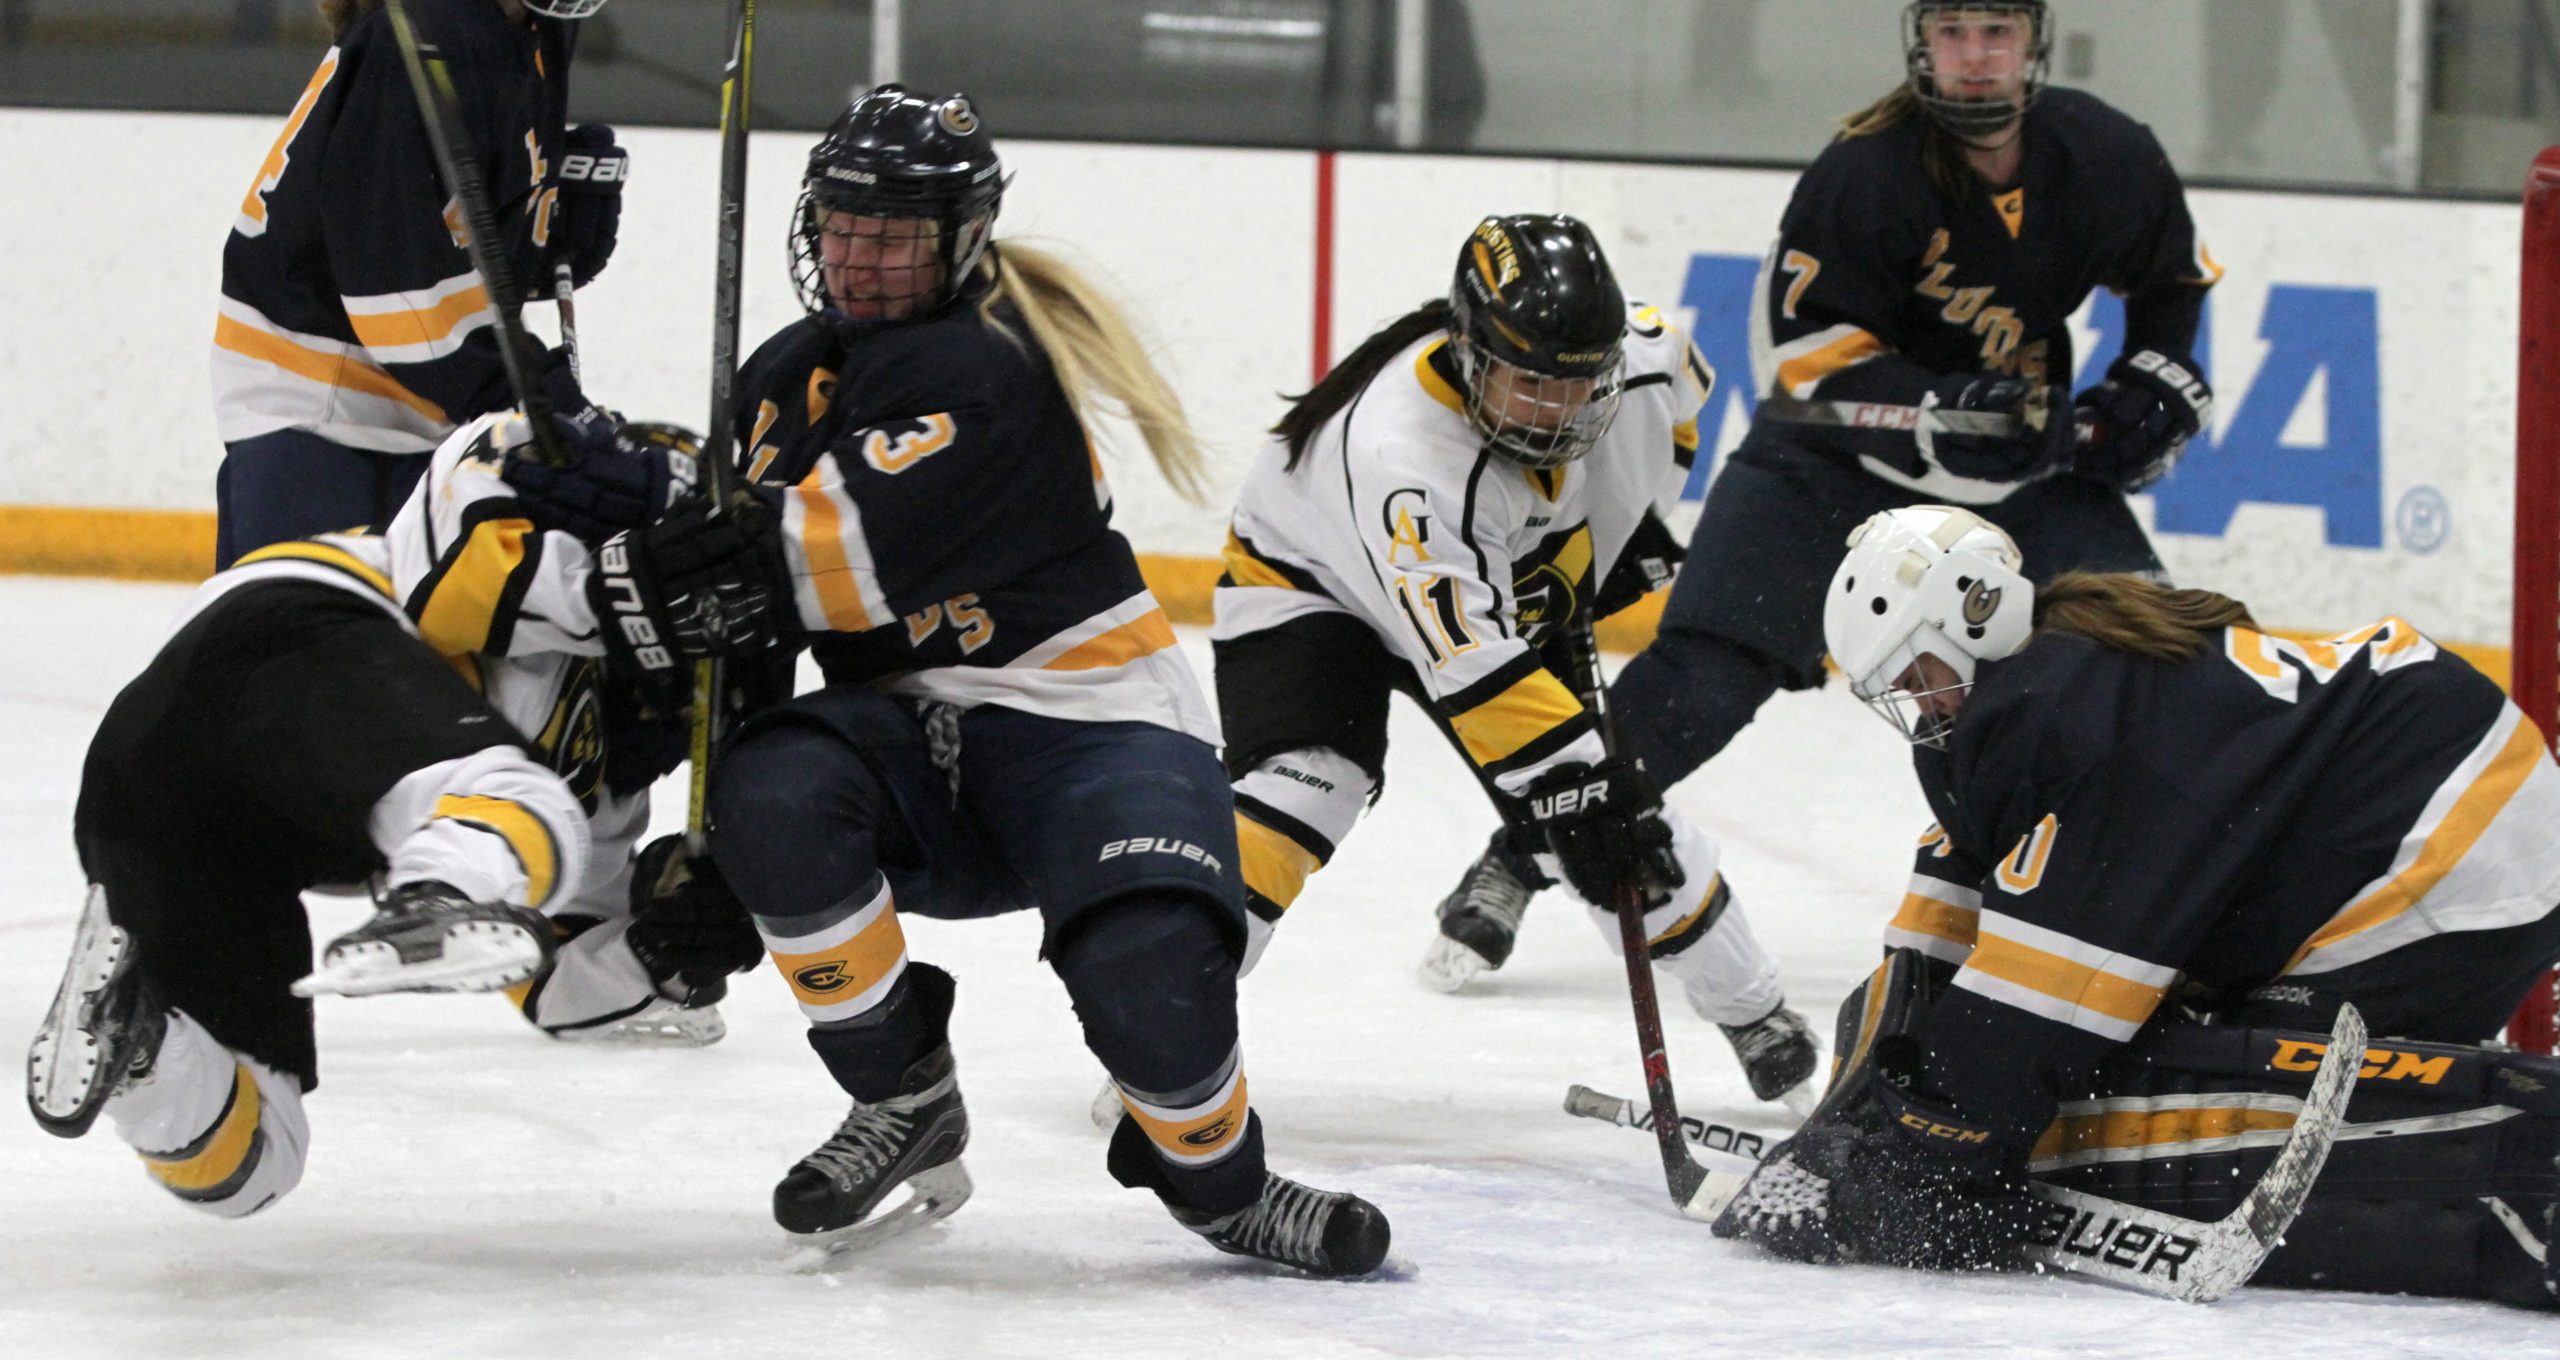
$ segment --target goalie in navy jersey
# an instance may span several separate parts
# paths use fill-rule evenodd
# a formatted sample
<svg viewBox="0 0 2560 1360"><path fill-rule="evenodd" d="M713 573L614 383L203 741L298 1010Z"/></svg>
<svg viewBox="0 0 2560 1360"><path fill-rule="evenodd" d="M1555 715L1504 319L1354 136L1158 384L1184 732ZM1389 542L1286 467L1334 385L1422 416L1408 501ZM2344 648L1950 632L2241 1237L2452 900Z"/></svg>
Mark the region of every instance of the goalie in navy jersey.
<svg viewBox="0 0 2560 1360"><path fill-rule="evenodd" d="M386 528L444 437L475 418L516 405L499 353L495 305L469 257L461 201L438 171L407 70L380 0L321 0L333 37L246 192L225 245L212 362L217 430L227 449L217 477L217 569L262 546L321 533ZM581 288L605 267L617 240L627 157L603 124L566 127L568 76L579 25L606 0L408 0L422 40L439 48L453 77L466 139L518 287L548 291L559 268ZM552 352L540 377L555 410L572 414L590 408L563 352Z"/></svg>
<svg viewBox="0 0 2560 1360"><path fill-rule="evenodd" d="M2211 393L2190 356L2205 294L2221 273L2198 243L2179 179L2148 129L2088 94L2044 86L2053 22L2046 3L1923 3L1905 8L1906 83L1852 119L1800 178L1756 286L1751 328L1759 415L1712 484L1653 643L1625 667L1610 690L1627 754L1667 790L1722 750L1775 692L1824 683L1820 596L1844 535L1879 509L1931 501L1967 504L2017 537L2038 580L2071 568L2156 573L2160 565L2125 496L2165 475L2210 415ZM1498 936L1545 878L1497 843L1441 905L1444 934ZM2124 296L2123 358L2075 398L2069 316L2100 286ZM1915 428L1854 428L1860 404L1922 410ZM2002 416L2015 432L1995 435L1940 429L1934 412L1960 422Z"/></svg>
<svg viewBox="0 0 2560 1360"><path fill-rule="evenodd" d="M2559 1307L2560 1261L2548 1252L2560 1176L2560 1060L2483 1048L2560 946L2560 779L2540 733L2489 679L2396 617L2315 642L2269 636L2235 600L2126 575L2071 573L2035 586L2008 537L1967 508L1923 506L1882 513L1861 528L1828 589L1825 629L1849 685L1911 739L1922 788L1938 821L1921 840L1908 893L1886 933L1888 961L1842 1011L1841 1053L1853 1055L1805 1131L1776 1151L1718 1225L1792 1257L1946 1267L1996 1267L2037 1225L2018 1184L2028 1173L2205 1220L2230 1211L2286 1135L2340 1003L2357 1006L2375 1036L2329 1163L2260 1282L2480 1297Z"/></svg>
<svg viewBox="0 0 2560 1360"><path fill-rule="evenodd" d="M726 743L711 779L710 844L810 1023L809 1043L853 1102L840 1128L781 1179L773 1208L784 1229L833 1248L860 1244L950 1211L969 1193L960 1155L970 1134L949 1037L953 976L907 954L900 915L973 916L1035 908L1045 921L1042 947L1129 1111L1107 1154L1115 1179L1156 1193L1178 1221L1218 1246L1326 1276L1366 1274L1385 1258L1389 1225L1371 1204L1269 1173L1239 1048L1234 979L1245 936L1238 859L1214 716L1126 541L1109 526L1110 495L1085 422L1106 401L1129 415L1176 489L1195 491L1200 457L1180 407L1117 310L1057 259L989 239L1006 179L970 100L881 87L856 99L813 150L792 229L795 284L808 315L762 345L739 374L737 427L750 481L737 517L776 527L775 579L826 680L823 688L753 716Z"/></svg>
<svg viewBox="0 0 2560 1360"><path fill-rule="evenodd" d="M1487 217L1458 248L1451 290L1371 335L1283 416L1240 491L1216 598L1216 674L1256 953L1385 783L1390 694L1411 696L1464 756L1504 815L1509 842L1553 862L1590 907L1611 949L1621 947L1611 900L1621 879L1642 879L1650 956L1703 1017L1723 1026L1761 1100L1799 1089L1818 1065L1811 1031L1784 1003L1776 964L1758 945L1709 835L1663 805L1644 771L1611 754L1578 693L1570 650L1580 630L1657 586L1679 557L1659 512L1675 498L1697 447L1696 417L1716 380L1684 333L1652 307L1627 302L1591 229L1571 216ZM1485 904L1443 922L1444 945L1426 960L1425 979L1454 990L1509 938L1459 933L1484 924Z"/></svg>
<svg viewBox="0 0 2560 1360"><path fill-rule="evenodd" d="M592 544L625 526L664 556L734 561L749 542L706 523L688 495L694 439L669 427L627 426L572 474L527 472L527 422L505 411L456 430L386 534L329 535L266 546L199 587L162 650L110 706L88 748L73 830L90 887L61 985L28 1055L29 1108L49 1133L79 1138L103 1115L171 1195L219 1218L255 1214L298 1184L310 1135L302 1098L319 1083L311 995L512 989L529 1021L565 1038L663 1018L694 1043L728 973L761 958L742 908L668 836L633 861L650 782L673 764L628 695L604 673ZM331 942L315 971L302 891L371 883L379 898L374 919ZM760 640L755 602L732 590L721 638L741 648Z"/></svg>

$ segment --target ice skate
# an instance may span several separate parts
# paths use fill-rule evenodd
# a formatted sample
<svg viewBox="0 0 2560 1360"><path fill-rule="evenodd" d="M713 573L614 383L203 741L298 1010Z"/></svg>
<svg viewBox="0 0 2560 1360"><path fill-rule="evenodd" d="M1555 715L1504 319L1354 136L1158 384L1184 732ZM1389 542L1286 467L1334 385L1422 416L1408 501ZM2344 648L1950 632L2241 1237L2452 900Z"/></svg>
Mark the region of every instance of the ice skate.
<svg viewBox="0 0 2560 1360"><path fill-rule="evenodd" d="M131 936L109 922L104 888L92 885L80 917L71 954L57 993L31 1046L28 1058L28 1101L33 1116L47 1133L75 1139L86 1134L110 1096L148 1078L166 1028L167 1012L137 967Z"/></svg>
<svg viewBox="0 0 2560 1360"><path fill-rule="evenodd" d="M708 1047L726 1037L725 1019L716 1004L682 1005L662 999L633 1014L606 1024L560 1031L558 1037L569 1042L620 1045L639 1047Z"/></svg>
<svg viewBox="0 0 2560 1360"><path fill-rule="evenodd" d="M1719 1026L1733 1046L1755 1098L1782 1103L1801 1118L1809 1116L1818 1095L1810 1083L1820 1067L1821 1049L1803 1017L1782 1003L1760 1020L1747 1024Z"/></svg>
<svg viewBox="0 0 2560 1360"><path fill-rule="evenodd" d="M1499 835L1437 907L1438 932L1418 970L1424 982L1437 990L1454 993L1479 974L1501 968L1512 952L1521 918L1533 895L1546 884L1532 862L1510 854Z"/></svg>
<svg viewBox="0 0 2560 1360"><path fill-rule="evenodd" d="M298 996L329 994L359 996L398 992L467 992L497 990L532 978L550 961L555 949L554 931L547 919L534 911L502 903L480 903L441 882L425 881L400 886L384 899L372 920L329 943L317 970L292 985Z"/></svg>
<svg viewBox="0 0 2560 1360"><path fill-rule="evenodd" d="M1258 1258L1328 1278L1356 1277L1375 1270L1384 1262L1391 1240L1389 1221L1376 1206L1350 1193L1320 1191L1266 1171L1260 1199L1246 1208L1222 1215L1213 1215L1167 1203L1175 1219L1225 1252Z"/></svg>
<svg viewBox="0 0 2560 1360"><path fill-rule="evenodd" d="M836 1133L792 1168L774 1190L774 1217L785 1230L805 1239L795 1264L812 1265L843 1252L872 1246L948 1216L966 1201L973 1187L959 1159L968 1139L967 1116L958 1090L951 1051L945 1044L910 1068L901 1083L901 1093L873 1104L856 1101ZM883 1212L878 1206L902 1184L909 1196Z"/></svg>

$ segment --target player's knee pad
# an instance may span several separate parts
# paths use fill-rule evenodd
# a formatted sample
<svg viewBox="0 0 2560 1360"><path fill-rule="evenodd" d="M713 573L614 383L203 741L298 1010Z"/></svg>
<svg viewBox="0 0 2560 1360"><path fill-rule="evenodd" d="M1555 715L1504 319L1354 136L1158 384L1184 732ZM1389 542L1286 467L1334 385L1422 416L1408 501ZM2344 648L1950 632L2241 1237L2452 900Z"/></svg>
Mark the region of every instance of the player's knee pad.
<svg viewBox="0 0 2560 1360"><path fill-rule="evenodd" d="M1377 782L1358 762L1327 747L1305 747L1266 757L1235 780L1236 826L1248 918L1247 969L1259 956L1279 918L1294 902L1309 877L1329 861L1377 792Z"/></svg>
<svg viewBox="0 0 2560 1360"><path fill-rule="evenodd" d="M2491 1299L2525 1306L2560 1307L2550 1290L2553 1217L2560 1209L2560 1059L2382 1038L2370 1044L2342 1128L2305 1208L2256 1279L2264 1284ZM2229 1212L2265 1170L2289 1133L2327 1039L2315 1031L2179 1025L2154 1031L2103 1068L2087 1097L2066 1101L2034 1153L2033 1170L2042 1178L2208 1221Z"/></svg>
<svg viewBox="0 0 2560 1360"><path fill-rule="evenodd" d="M309 1131L297 1079L225 1048L184 1011L172 1013L149 1078L112 1099L106 1110L123 1140L136 1149L148 1174L172 1195L192 1207L218 1217L240 1219L279 1200L299 1183L306 1158Z"/></svg>
<svg viewBox="0 0 2560 1360"><path fill-rule="evenodd" d="M1112 900L1092 910L1051 944L1050 962L1066 986L1090 1048L1127 1092L1165 1097L1162 1108L1187 1109L1199 1100L1178 1098L1236 1065L1236 958L1209 907L1181 894L1141 893Z"/></svg>
<svg viewBox="0 0 2560 1360"><path fill-rule="evenodd" d="M747 733L721 755L707 797L710 851L740 900L760 917L807 917L869 890L879 876L880 844L898 815L894 796L864 753L830 728L813 723L776 723Z"/></svg>
<svg viewBox="0 0 2560 1360"><path fill-rule="evenodd" d="M477 901L506 901L541 909L562 889L574 892L583 881L590 852L590 835L585 811L559 776L509 745L489 748L411 772L374 804L368 824L387 861L386 880L396 883L432 880L445 882Z"/></svg>

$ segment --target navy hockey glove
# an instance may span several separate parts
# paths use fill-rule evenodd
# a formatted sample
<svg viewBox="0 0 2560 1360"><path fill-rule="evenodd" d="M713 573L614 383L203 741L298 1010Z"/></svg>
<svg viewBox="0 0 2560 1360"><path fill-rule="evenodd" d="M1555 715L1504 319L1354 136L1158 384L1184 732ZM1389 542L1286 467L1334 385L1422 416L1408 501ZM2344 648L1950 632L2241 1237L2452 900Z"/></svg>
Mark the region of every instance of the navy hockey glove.
<svg viewBox="0 0 2560 1360"><path fill-rule="evenodd" d="M1614 906L1620 883L1632 880L1638 885L1647 908L1657 905L1686 879L1672 851L1672 832L1661 816L1662 804L1651 779L1635 763L1613 756L1595 765L1567 764L1547 773L1526 790L1530 818L1561 865L1563 877L1587 902L1605 908Z"/></svg>
<svg viewBox="0 0 2560 1360"><path fill-rule="evenodd" d="M639 528L659 518L692 491L698 471L699 440L679 427L646 423L623 425L581 417L554 417L562 442L574 457L564 468L544 465L529 446L511 450L501 471L520 505L539 529L565 531L592 545L624 530Z"/></svg>
<svg viewBox="0 0 2560 1360"><path fill-rule="evenodd" d="M570 265L573 285L582 289L604 270L617 244L622 195L628 169L628 153L615 142L615 130L604 124L584 124L568 129L564 138L558 202L552 227L555 260Z"/></svg>
<svg viewBox="0 0 2560 1360"><path fill-rule="evenodd" d="M701 499L686 500L659 523L613 535L597 552L588 592L612 666L624 668L643 683L676 675L687 662L707 657L758 653L779 644L790 633L792 601L775 511L744 490L715 518Z"/></svg>
<svg viewBox="0 0 2560 1360"><path fill-rule="evenodd" d="M2133 493L2154 484L2171 471L2188 441L2212 418L2213 392L2191 359L2145 350L2112 363L2102 383L2080 394L2074 403L2080 421L2090 427L2089 440L2074 460L2073 471Z"/></svg>
<svg viewBox="0 0 2560 1360"><path fill-rule="evenodd" d="M1913 436L1925 460L1956 476L1997 483L2027 483L2067 468L2076 444L2066 390L2021 379L1982 374L1958 374L1941 379L1921 403L1943 412L2015 418L2016 430L2007 434L1958 433L1924 417Z"/></svg>
<svg viewBox="0 0 2560 1360"><path fill-rule="evenodd" d="M632 923L625 939L652 979L691 1007L715 1003L725 995L727 975L751 970L764 956L764 946L750 916L709 857L689 854L683 835L667 835L649 844L638 855L631 886Z"/></svg>
<svg viewBox="0 0 2560 1360"><path fill-rule="evenodd" d="M1990 1130L1891 1081L1878 1081L1852 1106L1806 1126L1771 1153L1712 1227L1717 1237L1746 1239L1785 1259L1817 1263L1860 1263L1940 1270L1991 1270L2009 1265L2035 1224L2034 1202L2027 1191L2024 1153L1997 1142Z"/></svg>

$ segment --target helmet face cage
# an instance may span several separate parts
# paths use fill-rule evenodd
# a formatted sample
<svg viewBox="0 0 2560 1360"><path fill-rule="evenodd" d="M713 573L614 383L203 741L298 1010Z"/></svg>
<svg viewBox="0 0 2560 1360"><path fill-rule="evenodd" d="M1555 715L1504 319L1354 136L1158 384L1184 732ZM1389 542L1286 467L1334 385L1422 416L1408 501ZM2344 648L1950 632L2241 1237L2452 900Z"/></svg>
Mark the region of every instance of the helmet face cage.
<svg viewBox="0 0 2560 1360"><path fill-rule="evenodd" d="M1903 13L1906 61L1910 89L1933 120L1961 138L1996 135L2033 105L2048 80L2052 42L2048 6L2041 0L1985 0L1969 4L1959 0L1915 0ZM2016 100L1984 101L1957 98L1940 92L1929 40L1932 25L1943 16L1997 16L2015 19L2026 27L2020 65L2023 86Z"/></svg>
<svg viewBox="0 0 2560 1360"><path fill-rule="evenodd" d="M1486 354L1463 333L1453 339L1453 352L1464 380L1462 395L1465 414L1494 452L1515 463L1534 468L1550 468L1576 460L1589 452L1613 423L1623 392L1623 353L1612 352L1604 369L1595 375L1560 375L1541 373Z"/></svg>
<svg viewBox="0 0 2560 1360"><path fill-rule="evenodd" d="M583 19L592 16L604 6L607 0L525 0L526 8L536 13L557 19L570 20Z"/></svg>
<svg viewBox="0 0 2560 1360"><path fill-rule="evenodd" d="M890 84L859 97L811 153L790 236L794 290L805 311L860 325L916 319L938 312L958 297L985 256L1005 185L1000 164L965 94L930 101Z"/></svg>

